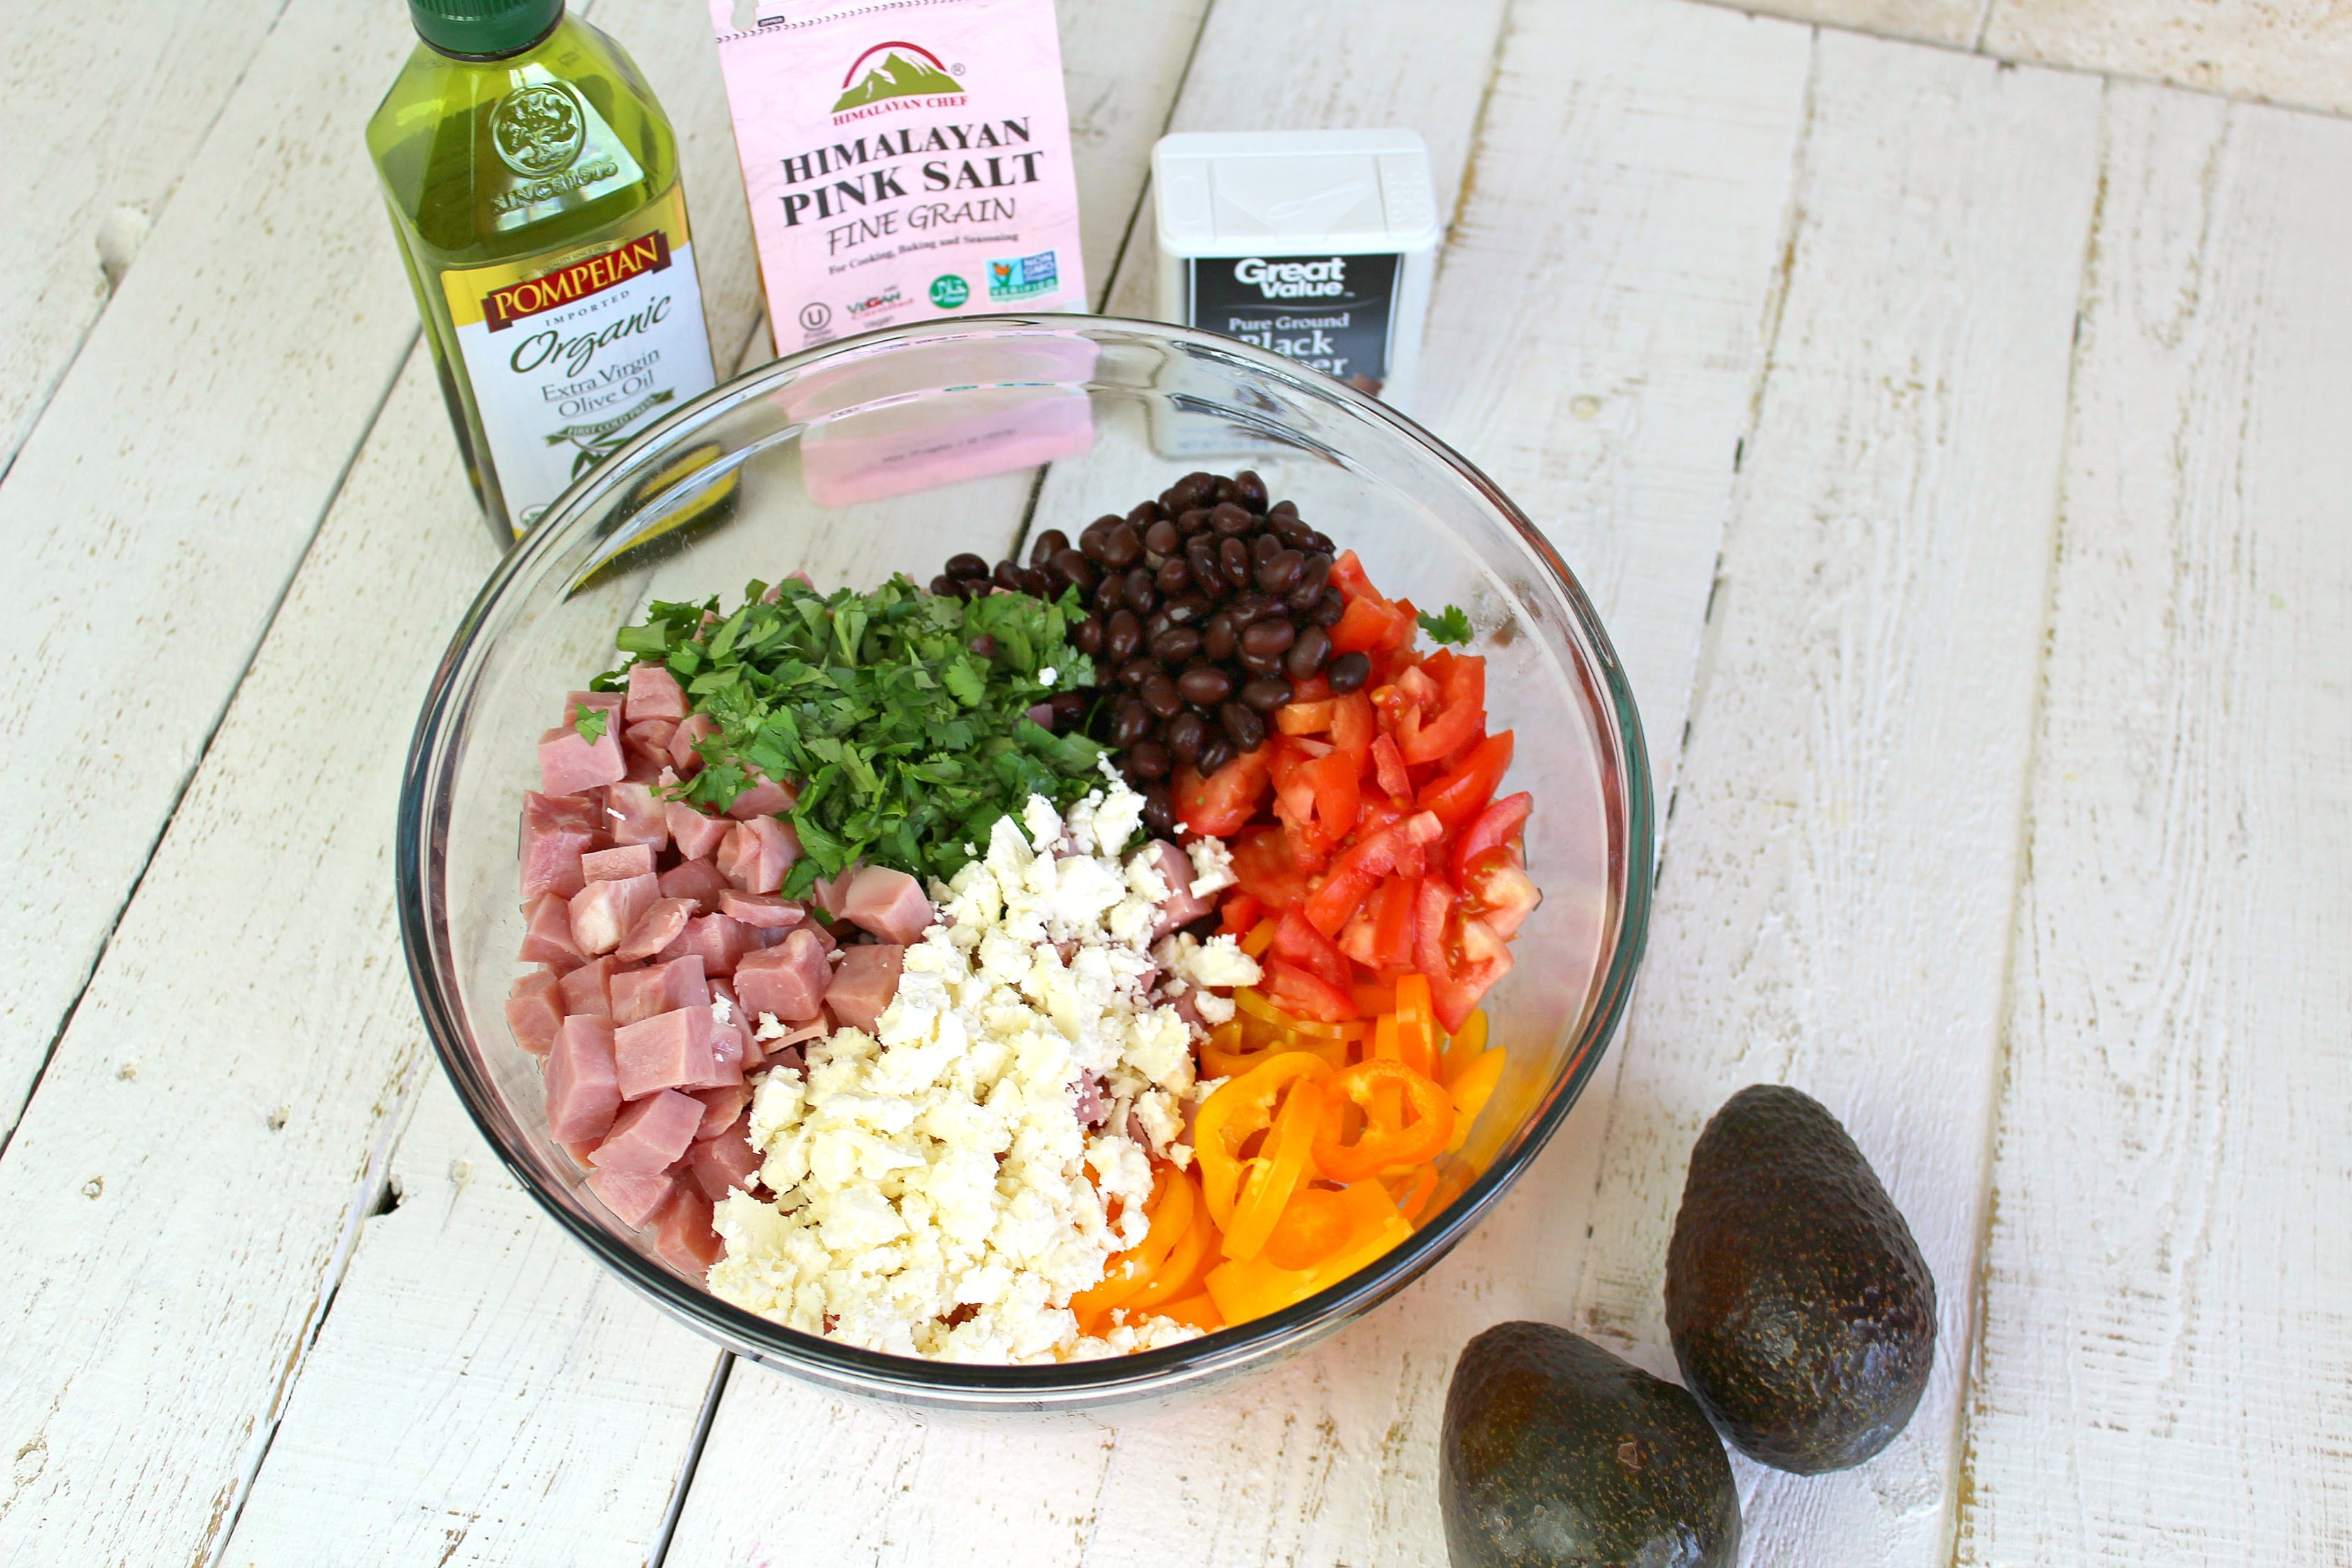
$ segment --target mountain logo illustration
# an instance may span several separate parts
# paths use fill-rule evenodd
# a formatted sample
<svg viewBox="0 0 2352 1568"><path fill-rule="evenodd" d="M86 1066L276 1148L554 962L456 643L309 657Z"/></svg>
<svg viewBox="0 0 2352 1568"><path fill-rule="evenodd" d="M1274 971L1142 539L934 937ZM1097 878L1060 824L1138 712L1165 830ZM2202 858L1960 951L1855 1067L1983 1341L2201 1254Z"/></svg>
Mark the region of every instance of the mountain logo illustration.
<svg viewBox="0 0 2352 1568"><path fill-rule="evenodd" d="M830 111L836 114L862 106L890 99L926 94L961 94L964 90L934 54L905 41L889 41L867 49L854 61L844 79L844 91ZM884 58L868 68L877 55Z"/></svg>

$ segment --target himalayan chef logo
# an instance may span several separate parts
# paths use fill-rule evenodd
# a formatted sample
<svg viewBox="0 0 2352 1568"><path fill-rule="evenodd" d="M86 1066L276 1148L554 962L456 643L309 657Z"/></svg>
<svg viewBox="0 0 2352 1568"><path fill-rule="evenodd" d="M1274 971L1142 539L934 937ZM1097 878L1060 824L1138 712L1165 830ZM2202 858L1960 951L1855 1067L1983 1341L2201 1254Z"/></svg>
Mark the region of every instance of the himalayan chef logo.
<svg viewBox="0 0 2352 1568"><path fill-rule="evenodd" d="M844 91L831 110L837 117L885 100L925 95L961 95L965 90L935 55L911 43L892 40L866 50L852 64L844 79Z"/></svg>
<svg viewBox="0 0 2352 1568"><path fill-rule="evenodd" d="M567 167L579 153L585 141L585 117L579 103L567 87L552 83L529 84L506 95L493 110L489 126L498 155L515 174L535 179Z"/></svg>

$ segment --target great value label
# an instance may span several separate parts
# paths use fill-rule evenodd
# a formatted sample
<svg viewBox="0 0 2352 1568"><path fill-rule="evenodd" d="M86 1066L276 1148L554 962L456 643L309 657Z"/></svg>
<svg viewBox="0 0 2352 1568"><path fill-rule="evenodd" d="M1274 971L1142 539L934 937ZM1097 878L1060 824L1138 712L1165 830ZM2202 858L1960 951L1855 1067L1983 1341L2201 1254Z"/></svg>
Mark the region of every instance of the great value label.
<svg viewBox="0 0 2352 1568"><path fill-rule="evenodd" d="M1190 322L1193 326L1236 338L1300 362L1376 395L1390 374L1390 356L1400 258L1394 254L1197 258L1189 262Z"/></svg>

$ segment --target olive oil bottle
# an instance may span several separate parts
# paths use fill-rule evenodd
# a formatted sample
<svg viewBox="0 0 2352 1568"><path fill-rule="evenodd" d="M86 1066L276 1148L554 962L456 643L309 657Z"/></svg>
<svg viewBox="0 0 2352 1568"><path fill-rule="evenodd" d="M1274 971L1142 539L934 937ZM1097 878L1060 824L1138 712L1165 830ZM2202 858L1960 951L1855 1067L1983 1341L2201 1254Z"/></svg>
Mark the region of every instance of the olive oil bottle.
<svg viewBox="0 0 2352 1568"><path fill-rule="evenodd" d="M420 42L370 122L367 136L470 477L501 547L521 535L567 487L625 441L715 382L672 129L636 66L613 39L564 11L562 0L409 0Z"/></svg>

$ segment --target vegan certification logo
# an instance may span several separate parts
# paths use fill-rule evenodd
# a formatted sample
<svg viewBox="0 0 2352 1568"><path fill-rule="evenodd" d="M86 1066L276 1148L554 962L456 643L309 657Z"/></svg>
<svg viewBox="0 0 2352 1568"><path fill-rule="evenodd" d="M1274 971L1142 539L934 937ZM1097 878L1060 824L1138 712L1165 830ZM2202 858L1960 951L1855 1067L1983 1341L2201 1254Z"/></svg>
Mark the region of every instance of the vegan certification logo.
<svg viewBox="0 0 2352 1568"><path fill-rule="evenodd" d="M509 92L496 106L489 120L493 144L501 161L517 174L534 179L566 168L580 153L586 138L586 120L581 106L567 87L553 83L531 83Z"/></svg>
<svg viewBox="0 0 2352 1568"><path fill-rule="evenodd" d="M880 110L877 107L893 100L923 99L931 107L951 107L961 102L965 89L936 55L908 41L887 41L867 49L853 61L843 80L843 91L831 110L836 120L859 118Z"/></svg>
<svg viewBox="0 0 2352 1568"><path fill-rule="evenodd" d="M964 279L951 272L935 279L929 286L929 297L933 306L941 309L955 309L966 303L970 296L970 289Z"/></svg>

